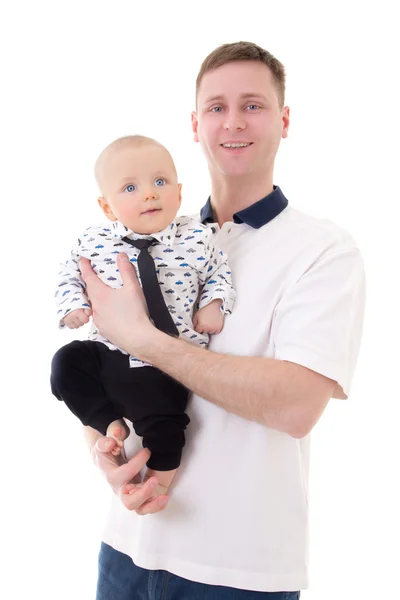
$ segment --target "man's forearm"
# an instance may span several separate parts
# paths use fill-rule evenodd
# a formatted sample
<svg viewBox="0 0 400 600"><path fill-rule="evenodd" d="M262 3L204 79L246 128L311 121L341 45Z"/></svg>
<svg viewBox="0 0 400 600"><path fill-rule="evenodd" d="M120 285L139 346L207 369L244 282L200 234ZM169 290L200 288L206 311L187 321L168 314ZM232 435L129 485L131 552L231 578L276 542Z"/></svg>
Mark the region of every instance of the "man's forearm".
<svg viewBox="0 0 400 600"><path fill-rule="evenodd" d="M157 332L157 343L147 346L145 360L173 377L195 393L221 407L242 417L288 433L295 437L302 437L315 424L330 398L335 383L305 368L289 362L259 357L235 356L215 353ZM313 396L313 387L318 396L325 394L323 398Z"/></svg>
<svg viewBox="0 0 400 600"><path fill-rule="evenodd" d="M156 329L145 315L145 300L131 263L123 252L116 257L124 286L118 289L112 289L99 280L86 259L82 259L81 268L92 304L94 322L103 335L130 354L159 368L199 395L231 412L287 433L295 437L302 437L308 433L319 419L334 390L336 382L303 366L285 361L256 357L242 357L218 354L202 349L182 340L172 338Z"/></svg>

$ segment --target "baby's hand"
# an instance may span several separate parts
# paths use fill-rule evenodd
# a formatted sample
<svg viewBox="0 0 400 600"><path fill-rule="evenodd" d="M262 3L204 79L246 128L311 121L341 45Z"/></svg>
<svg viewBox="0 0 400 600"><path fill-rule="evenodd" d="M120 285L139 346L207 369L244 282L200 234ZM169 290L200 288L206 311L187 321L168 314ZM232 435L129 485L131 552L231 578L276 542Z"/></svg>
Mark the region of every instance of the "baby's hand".
<svg viewBox="0 0 400 600"><path fill-rule="evenodd" d="M196 312L193 318L193 323L195 330L199 333L217 334L221 332L224 322L224 315L220 309L222 302L220 299L215 299L211 303L200 309Z"/></svg>
<svg viewBox="0 0 400 600"><path fill-rule="evenodd" d="M63 322L65 326L71 329L75 329L80 327L88 322L89 318L92 313L91 309L84 309L80 308L69 313L63 318Z"/></svg>

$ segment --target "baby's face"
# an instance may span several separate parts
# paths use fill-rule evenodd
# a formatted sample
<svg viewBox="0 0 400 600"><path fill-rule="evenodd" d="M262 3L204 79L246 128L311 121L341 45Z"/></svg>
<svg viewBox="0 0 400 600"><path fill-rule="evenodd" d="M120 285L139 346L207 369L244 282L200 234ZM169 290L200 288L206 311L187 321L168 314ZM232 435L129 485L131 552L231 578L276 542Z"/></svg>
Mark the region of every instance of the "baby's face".
<svg viewBox="0 0 400 600"><path fill-rule="evenodd" d="M141 234L148 234L160 231L173 221L181 204L181 186L178 182L175 168L171 157L163 147L155 144L148 144L140 146L133 145L115 149L107 157L102 170L102 187L103 197L99 199L99 204L108 218L113 221L117 220L130 229Z"/></svg>

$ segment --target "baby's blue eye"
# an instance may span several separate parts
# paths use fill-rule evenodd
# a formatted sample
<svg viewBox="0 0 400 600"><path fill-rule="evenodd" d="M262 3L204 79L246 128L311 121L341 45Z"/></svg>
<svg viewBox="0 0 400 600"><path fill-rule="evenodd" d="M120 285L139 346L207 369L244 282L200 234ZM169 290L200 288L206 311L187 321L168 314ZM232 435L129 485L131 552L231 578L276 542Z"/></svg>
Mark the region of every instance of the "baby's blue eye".
<svg viewBox="0 0 400 600"><path fill-rule="evenodd" d="M158 186L164 186L166 182L163 178L157 178L155 181L155 185Z"/></svg>
<svg viewBox="0 0 400 600"><path fill-rule="evenodd" d="M136 186L132 184L130 184L126 186L125 191L129 193L133 192L134 190L135 192Z"/></svg>

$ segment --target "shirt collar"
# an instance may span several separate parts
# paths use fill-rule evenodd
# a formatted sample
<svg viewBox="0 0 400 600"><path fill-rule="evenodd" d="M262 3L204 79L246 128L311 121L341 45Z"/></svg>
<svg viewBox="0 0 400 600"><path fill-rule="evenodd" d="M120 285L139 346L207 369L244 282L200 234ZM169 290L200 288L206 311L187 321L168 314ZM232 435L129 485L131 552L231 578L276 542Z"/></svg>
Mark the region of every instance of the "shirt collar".
<svg viewBox="0 0 400 600"><path fill-rule="evenodd" d="M278 186L273 186L273 191L265 197L246 208L238 212L233 215L233 221L238 224L244 223L256 229L260 228L281 213L288 205L288 201ZM211 223L215 223L215 219L213 214L210 196L200 212L200 216L202 224Z"/></svg>
<svg viewBox="0 0 400 600"><path fill-rule="evenodd" d="M171 246L174 242L177 228L175 221L171 223L164 229L158 232L150 234L139 234L131 230L118 221L116 221L111 223L113 236L115 238L121 239L124 237L128 237L133 240L140 239L148 239L153 238L167 246Z"/></svg>

